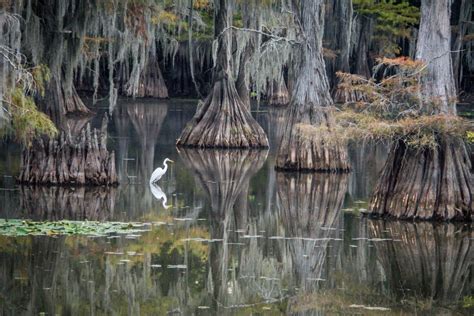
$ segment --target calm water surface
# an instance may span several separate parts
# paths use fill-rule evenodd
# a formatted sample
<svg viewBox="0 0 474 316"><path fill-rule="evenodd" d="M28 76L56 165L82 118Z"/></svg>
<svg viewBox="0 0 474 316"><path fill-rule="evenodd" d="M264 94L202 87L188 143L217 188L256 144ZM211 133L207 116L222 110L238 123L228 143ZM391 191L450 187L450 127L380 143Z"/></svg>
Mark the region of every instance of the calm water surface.
<svg viewBox="0 0 474 316"><path fill-rule="evenodd" d="M283 110L262 108L255 114L269 136L272 148L268 151L176 150L174 144L184 126L194 113L194 101L122 101L110 121L110 146L116 153L118 171L122 184L116 188L74 188L18 186L12 177L19 170L19 148L12 145L0 146L0 217L42 220L60 219L149 222L142 234L103 238L79 237L0 237L0 315L83 315L127 314L131 315L286 314L301 315L350 314L407 314L472 315L474 306L473 249L474 235L470 224L441 224L370 220L360 216L386 156L386 148L369 144L353 146L350 151L354 172L346 175L278 173L274 171L275 147L282 132ZM167 157L176 161L157 187L148 186L149 174Z"/></svg>

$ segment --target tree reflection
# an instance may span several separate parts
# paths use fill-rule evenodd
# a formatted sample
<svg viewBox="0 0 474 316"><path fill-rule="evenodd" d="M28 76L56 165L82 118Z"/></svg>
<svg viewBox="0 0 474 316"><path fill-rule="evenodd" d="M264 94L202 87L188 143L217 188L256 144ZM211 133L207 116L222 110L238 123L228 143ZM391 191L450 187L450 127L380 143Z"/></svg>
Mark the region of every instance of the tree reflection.
<svg viewBox="0 0 474 316"><path fill-rule="evenodd" d="M163 123L168 111L168 103L164 101L160 101L161 102L147 104L135 102L127 105L127 112L138 136L138 140L140 145L139 164L138 163L139 181L142 183L146 183L154 169L155 147L160 135L160 133Z"/></svg>
<svg viewBox="0 0 474 316"><path fill-rule="evenodd" d="M435 305L443 306L457 303L470 289L472 277L472 266L474 261L473 240L473 235L470 225L440 224L422 222L416 223L410 223L402 221L388 221L374 220L368 222L370 238L390 239L386 241L375 242L377 257L381 264L386 277L388 290L396 297L413 303L420 302L435 302Z"/></svg>
<svg viewBox="0 0 474 316"><path fill-rule="evenodd" d="M118 189L114 187L58 187L36 186L27 186L23 185L19 187L19 197L21 214L11 214L10 216L18 218L26 218L38 220L61 220L65 219L74 220L85 220L98 221L109 220L115 217L115 205L118 194Z"/></svg>
<svg viewBox="0 0 474 316"><path fill-rule="evenodd" d="M335 259L342 242L343 221L341 212L348 183L348 176L344 174L294 174L278 173L277 177L278 185L278 198L282 220L286 233L286 237L292 238L284 242L284 252L290 257L285 260L291 260L292 276L296 278L295 283L307 291L319 288L321 284L329 282L328 267L329 253L333 254L331 259Z"/></svg>
<svg viewBox="0 0 474 316"><path fill-rule="evenodd" d="M225 306L233 305L240 298L235 284L232 280L232 273L228 271L231 265L231 253L235 240L231 230L236 228L238 224L242 229L246 224L248 210L246 201L250 178L262 167L267 155L267 151L249 150L208 150L182 149L179 153L181 158L187 167L191 169L199 186L203 188L210 200L210 238L217 241L210 244L210 255L209 274L211 278L210 288L216 301ZM233 208L238 205L237 209Z"/></svg>

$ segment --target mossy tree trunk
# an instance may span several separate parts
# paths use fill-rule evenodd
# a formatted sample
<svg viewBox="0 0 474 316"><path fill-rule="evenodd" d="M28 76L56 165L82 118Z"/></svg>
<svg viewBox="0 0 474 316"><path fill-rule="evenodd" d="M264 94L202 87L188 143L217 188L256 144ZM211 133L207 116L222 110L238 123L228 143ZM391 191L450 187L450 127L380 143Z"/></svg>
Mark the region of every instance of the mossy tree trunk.
<svg viewBox="0 0 474 316"><path fill-rule="evenodd" d="M409 135L392 145L388 158L370 203L370 213L377 215L409 219L462 220L473 220L473 177L471 171L471 162L463 140L439 133L435 135L437 145L433 147L413 148L408 144ZM427 114L435 114L456 115L456 94L451 59L450 0L431 1L423 0L421 10L421 23L416 55L418 59L427 63L426 72L421 84L422 94L425 100L421 110Z"/></svg>
<svg viewBox="0 0 474 316"><path fill-rule="evenodd" d="M232 24L232 14L233 0L219 0L215 5L215 35L218 45L216 63L213 76L213 86L210 93L203 104L199 105L195 116L186 126L177 142L177 146L188 146L214 148L247 148L268 147L268 140L263 130L252 116L249 107L244 104L238 94L232 74L231 52L232 44L232 32L229 28Z"/></svg>
<svg viewBox="0 0 474 316"><path fill-rule="evenodd" d="M298 9L298 16L305 34L305 42L301 50L301 64L287 114L288 118L283 138L280 146L276 165L277 169L292 170L323 171L347 171L349 168L347 150L345 144L334 139L330 141L324 135L330 134L334 124L332 112L333 108L333 102L329 92L329 86L322 54L322 41L324 25L324 0L313 1L303 0ZM311 133L305 133L306 130L322 129L326 131L323 136L320 132Z"/></svg>
<svg viewBox="0 0 474 316"><path fill-rule="evenodd" d="M19 180L21 183L36 184L59 185L116 185L118 182L115 165L115 155L113 151L109 152L106 147L107 139L107 126L108 120L105 116L100 130L95 129L91 130L90 125L81 131L80 135L73 135L69 132L62 132L60 136L56 139L47 139L39 138L35 140L32 146L23 150Z"/></svg>

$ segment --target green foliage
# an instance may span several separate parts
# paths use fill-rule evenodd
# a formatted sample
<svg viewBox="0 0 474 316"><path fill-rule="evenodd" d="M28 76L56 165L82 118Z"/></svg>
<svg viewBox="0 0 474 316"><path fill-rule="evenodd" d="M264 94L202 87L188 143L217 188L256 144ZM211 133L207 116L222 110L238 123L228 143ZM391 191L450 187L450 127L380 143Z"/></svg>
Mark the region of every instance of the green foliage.
<svg viewBox="0 0 474 316"><path fill-rule="evenodd" d="M374 39L378 45L380 54L385 55L400 54L400 49L396 41L401 38L407 38L411 37L410 28L418 23L420 14L420 9L412 5L406 0L353 0L355 11L361 15L371 17L375 22L375 30Z"/></svg>
<svg viewBox="0 0 474 316"><path fill-rule="evenodd" d="M0 134L13 134L16 140L26 146L30 146L34 138L42 135L46 135L50 137L56 136L58 132L54 124L46 114L38 110L31 92L35 92L44 97L45 87L50 78L50 72L48 68L42 64L29 71L24 71L25 75L21 76L18 84L9 91L5 96L4 104L8 114L9 122L0 132Z"/></svg>
<svg viewBox="0 0 474 316"><path fill-rule="evenodd" d="M465 135L468 142L470 143L474 143L474 131L470 130L468 130L467 132L466 130L466 135Z"/></svg>
<svg viewBox="0 0 474 316"><path fill-rule="evenodd" d="M17 86L10 94L10 102L8 109L10 114L11 122L9 129L5 132L12 132L12 133L18 141L27 146L31 145L32 140L39 135L46 135L50 137L56 136L58 132L54 124L47 115L38 110L34 101L33 97L26 95L23 89Z"/></svg>
<svg viewBox="0 0 474 316"><path fill-rule="evenodd" d="M15 219L10 220L4 219L0 219L0 235L11 236L44 235L82 235L103 236L107 236L111 234L131 234L143 232L143 224L115 222L100 222L78 221L69 221L65 220L56 222L51 222L47 221L43 222L36 222L27 220Z"/></svg>

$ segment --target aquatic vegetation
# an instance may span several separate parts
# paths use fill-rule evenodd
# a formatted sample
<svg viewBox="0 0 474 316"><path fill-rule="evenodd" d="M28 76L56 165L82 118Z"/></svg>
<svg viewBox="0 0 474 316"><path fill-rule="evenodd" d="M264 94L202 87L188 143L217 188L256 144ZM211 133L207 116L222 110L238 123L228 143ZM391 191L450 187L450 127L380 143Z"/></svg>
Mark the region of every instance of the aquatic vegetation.
<svg viewBox="0 0 474 316"><path fill-rule="evenodd" d="M112 222L78 221L70 221L66 220L60 221L48 221L40 222L18 219L0 219L0 235L12 236L43 235L51 236L60 235L77 235L100 236L107 236L113 234L137 234L143 232L148 224L134 223Z"/></svg>

